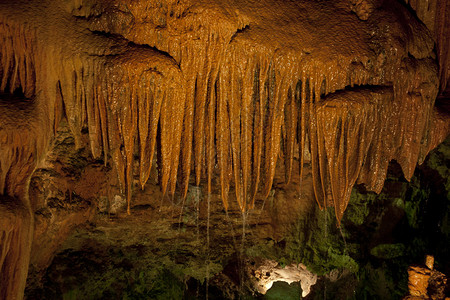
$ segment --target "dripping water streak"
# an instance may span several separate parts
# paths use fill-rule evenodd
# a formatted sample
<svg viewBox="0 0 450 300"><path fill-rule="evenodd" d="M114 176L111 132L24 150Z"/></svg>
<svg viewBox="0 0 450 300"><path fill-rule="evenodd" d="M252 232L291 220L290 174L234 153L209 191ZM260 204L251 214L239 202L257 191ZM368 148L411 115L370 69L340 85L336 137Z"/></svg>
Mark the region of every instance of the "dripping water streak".
<svg viewBox="0 0 450 300"><path fill-rule="evenodd" d="M328 237L328 222L327 213L328 209L326 208L323 209L324 213L324 234L325 240L327 243ZM326 300L327 296L327 283L325 278L324 281L324 294L323 299ZM328 250L326 254L326 259L328 259Z"/></svg>
<svg viewBox="0 0 450 300"><path fill-rule="evenodd" d="M243 294L244 290L244 274L245 276L244 269L244 265L245 267L244 260L245 241L246 237L246 226L248 214L248 211L242 211L242 238L240 250L239 260L240 264L239 268L240 286L240 294Z"/></svg>
<svg viewBox="0 0 450 300"><path fill-rule="evenodd" d="M236 252L238 251L238 244L236 240L236 236L232 220L230 218L228 212L228 210L225 210L226 216L227 221L230 227L230 229L233 241L233 245ZM241 260L239 257L237 264L238 262L238 270L239 270L243 269L241 268L242 264L241 265Z"/></svg>
<svg viewBox="0 0 450 300"><path fill-rule="evenodd" d="M347 245L345 237L342 230L342 226L339 226L339 230L344 243L344 255L348 253L347 249Z"/></svg>
<svg viewBox="0 0 450 300"><path fill-rule="evenodd" d="M179 243L179 239L181 231L181 226L183 219L184 206L185 206L186 197L182 197L182 202L181 206L180 213L178 221L178 227L176 248L178 249Z"/></svg>
<svg viewBox="0 0 450 300"><path fill-rule="evenodd" d="M269 203L273 203L275 193L275 189L272 189L269 193L268 197L264 198L261 208L260 207L257 221L257 224L259 224L261 216L264 210L265 204L267 200L268 199L269 199Z"/></svg>
<svg viewBox="0 0 450 300"><path fill-rule="evenodd" d="M206 269L206 299L210 298L209 297L208 293L209 287L209 275L210 253L210 207L211 195L212 194L208 193L207 200L207 250Z"/></svg>

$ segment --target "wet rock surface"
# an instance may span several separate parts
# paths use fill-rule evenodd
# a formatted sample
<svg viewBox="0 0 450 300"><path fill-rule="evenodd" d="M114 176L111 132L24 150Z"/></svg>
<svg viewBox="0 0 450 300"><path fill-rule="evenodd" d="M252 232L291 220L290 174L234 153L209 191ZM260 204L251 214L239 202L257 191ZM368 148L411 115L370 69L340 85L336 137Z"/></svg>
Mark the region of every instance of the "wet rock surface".
<svg viewBox="0 0 450 300"><path fill-rule="evenodd" d="M46 289L40 278L45 273L56 283L54 295L70 293L66 297L84 297L101 277L88 277L68 282L57 275L59 255L46 273L46 269L61 246L66 255L87 264L94 259L82 260L84 245L104 260L105 243L124 250L143 241L161 246L169 261L155 277L131 274L107 282L126 282L120 288L100 287L107 297L125 291L139 295L152 292L144 278L161 278L155 290L167 290L167 286L183 287L165 282L203 281L207 295L211 274L223 276L230 284L229 295L251 291L242 273L245 256L272 255L280 264L306 262L326 282L340 281L370 269L362 278L384 278L387 284L383 299L405 278L387 273L379 265L402 268L402 257L419 255L427 245L444 246L440 239L448 231L435 220L445 220L445 203L433 189L446 184L439 166L418 175L409 186L401 179L390 184L399 196L376 197L366 191L358 194L351 188L362 183L366 190L382 192L390 161L396 160L407 181L411 180L417 164L423 162L428 152L444 140L450 131L449 113L434 104L437 96L444 91L448 75L448 22L438 8L448 7L444 0L432 1L425 13L417 3L410 3L424 22L398 1L273 1L216 0L212 1L97 1L5 0L0 2L0 207L2 216L0 268L4 270L0 282L2 296L21 299L29 262L31 266L30 289ZM90 221L92 227L66 245L61 245L75 227ZM130 256L127 261L107 261L131 273ZM178 269L184 260L206 275L200 278L193 270ZM135 228L143 227L149 236L160 223L167 227L150 238ZM123 217L125 201L128 215L134 207L143 217ZM421 189L429 174L442 180L425 184L431 191ZM415 245L398 235L404 228ZM436 247L436 258L442 257L446 248ZM105 238L96 234L94 227L110 234ZM369 287L366 295L383 294ZM350 220L343 216L347 208L352 209ZM201 245L192 237L206 236ZM178 252L177 242L189 250ZM433 206L424 199L436 197ZM199 186L203 192L199 195L192 186ZM430 16L437 21L431 29ZM377 207L375 199L387 206ZM349 228L363 234L354 236ZM179 295L178 287L170 292ZM142 278L144 285L135 285ZM321 210L313 205L314 198Z"/></svg>

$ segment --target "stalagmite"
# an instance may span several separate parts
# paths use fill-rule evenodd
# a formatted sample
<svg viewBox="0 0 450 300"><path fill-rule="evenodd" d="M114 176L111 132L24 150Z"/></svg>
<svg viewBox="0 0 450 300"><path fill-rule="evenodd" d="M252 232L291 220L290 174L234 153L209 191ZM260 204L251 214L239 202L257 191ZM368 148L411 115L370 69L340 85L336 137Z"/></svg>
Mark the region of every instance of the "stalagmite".
<svg viewBox="0 0 450 300"><path fill-rule="evenodd" d="M174 195L178 189L185 198L189 185L206 183L208 194L212 193L216 175L224 207L228 209L230 201L236 201L242 213L252 208L257 194L267 198L271 190L280 156L284 161L286 182L289 182L298 155L300 175L306 163L311 165L315 197L320 207L334 206L339 224L348 203L352 187L357 183L365 184L368 189L380 192L389 162L394 159L400 164L407 179L411 178L414 168L449 132L449 117L433 105L440 87L444 88L448 78L448 14L442 16L437 12L448 11L445 1L436 1L434 13L422 12L419 2L410 3L427 20L439 15L430 33L403 5L394 1L328 1L246 1L242 0L184 1L165 0L157 3L142 0L88 1L0 1L0 93L22 94L27 100L19 104L11 100L0 106L1 112L8 117L17 109L24 121L23 127L12 118L0 121L0 193L25 199L23 187L35 166L44 155L61 119L66 117L77 147L82 147L81 132L87 128L92 156L113 162L130 210L134 184L133 161L139 159L139 183L144 188L156 160L160 185L164 194ZM437 40L438 64L434 59L432 35ZM304 158L305 147L311 156L310 163ZM5 240L10 231L0 231ZM28 122L26 115L36 116Z"/></svg>

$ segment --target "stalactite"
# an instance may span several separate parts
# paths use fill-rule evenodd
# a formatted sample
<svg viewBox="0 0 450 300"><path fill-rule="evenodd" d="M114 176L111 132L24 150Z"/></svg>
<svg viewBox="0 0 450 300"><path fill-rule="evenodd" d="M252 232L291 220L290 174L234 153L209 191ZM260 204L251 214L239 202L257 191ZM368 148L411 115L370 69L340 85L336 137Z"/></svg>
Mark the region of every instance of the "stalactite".
<svg viewBox="0 0 450 300"><path fill-rule="evenodd" d="M221 70L219 77L219 81L218 85L219 91L219 95L217 102L217 114L218 118L217 123L217 152L220 176L221 192L222 201L223 201L225 209L228 209L228 195L230 186L231 168L230 138L229 129L229 111L226 94L227 79L225 70Z"/></svg>
<svg viewBox="0 0 450 300"><path fill-rule="evenodd" d="M349 200L351 191L359 175L373 137L379 123L379 109L385 106L390 107L387 103L393 100L392 93L389 88L377 90L361 89L355 91L336 93L326 98L317 106L316 110L319 127L318 142L323 148L323 159L325 163L320 166L320 172L329 176L330 187L336 213L336 217L340 220Z"/></svg>
<svg viewBox="0 0 450 300"><path fill-rule="evenodd" d="M21 89L25 97L29 98L35 94L35 64L36 44L35 40L36 38L31 29L27 29L27 33L23 27L10 26L6 23L0 23L0 30L1 34L0 47L1 59L0 78L1 80L0 89L1 93L7 91L13 94L16 90Z"/></svg>
<svg viewBox="0 0 450 300"><path fill-rule="evenodd" d="M248 193L251 171L251 165L252 147L251 147L253 132L253 126L251 118L253 114L252 108L254 76L255 66L254 57L250 56L245 61L237 66L238 80L238 87L236 90L238 94L240 105L240 130L239 128L240 134L238 150L240 157L240 166L238 166L238 170L240 170L241 191L239 193L242 199L242 209L247 211Z"/></svg>
<svg viewBox="0 0 450 300"><path fill-rule="evenodd" d="M298 114L300 119L298 122L300 125L300 129L298 130L299 134L297 139L299 147L298 152L300 157L299 161L299 165L300 185L301 187L301 181L303 177L304 157L305 144L306 136L306 132L307 130L306 125L308 121L306 120L307 116L306 107L306 76L304 70L301 74L300 89L300 95L299 99L301 103L300 106L300 113Z"/></svg>
<svg viewBox="0 0 450 300"><path fill-rule="evenodd" d="M161 85L161 78L156 78L149 82L144 81L142 85L147 88L139 98L139 104L138 108L139 116L139 131L140 153L140 183L142 188L143 188L149 177L152 165L156 142L156 137L159 117L160 115L161 105L163 101L163 94L154 87Z"/></svg>
<svg viewBox="0 0 450 300"><path fill-rule="evenodd" d="M287 184L291 181L291 176L293 168L294 156L296 141L297 131L298 113L299 109L298 104L300 101L297 95L297 87L295 86L294 90L291 88L288 90L285 117L284 132L284 150L285 172L285 180Z"/></svg>
<svg viewBox="0 0 450 300"><path fill-rule="evenodd" d="M260 180L260 174L262 157L263 145L264 124L266 109L267 92L266 87L266 82L268 78L269 62L260 59L255 71L256 71L254 91L255 108L254 113L254 130L253 156L252 161L253 167L252 171L251 194L251 199L250 208L253 207Z"/></svg>
<svg viewBox="0 0 450 300"><path fill-rule="evenodd" d="M229 114L229 121L231 148L231 157L234 182L235 194L240 210L244 209L243 197L241 188L241 173L240 166L241 168L240 145L240 116L241 94L238 88L238 75L236 74L238 66L231 62L236 59L236 53L233 51L229 63L230 66L228 70L228 85L225 87L227 91L227 100L230 113Z"/></svg>
<svg viewBox="0 0 450 300"><path fill-rule="evenodd" d="M121 182L123 183L129 205L131 200L133 179L132 166L134 158L136 140L139 136L140 154L140 181L142 188L148 179L152 165L158 126L161 128L162 188L165 193L170 182L170 190L173 194L176 180L180 148L181 128L183 120L185 97L176 66L161 54L149 49L133 48L123 54L115 57L107 62L105 70L98 72L105 77L98 79L103 82L100 86L106 87L106 93L96 101L106 101L101 107L107 107L107 113L109 140L108 144L112 151L113 159L116 164ZM153 63L149 69L149 61Z"/></svg>
<svg viewBox="0 0 450 300"><path fill-rule="evenodd" d="M183 128L182 151L182 156L181 167L182 171L181 175L183 184L182 187L182 195L184 199L187 195L191 170L192 152L192 142L194 130L193 128L194 116L194 102L196 90L197 82L197 78L195 73L191 73L187 76L186 83L186 103L184 121ZM193 49L188 47L184 47L182 52L184 56L188 58L186 64L184 64L184 68L188 70L192 70L194 61Z"/></svg>

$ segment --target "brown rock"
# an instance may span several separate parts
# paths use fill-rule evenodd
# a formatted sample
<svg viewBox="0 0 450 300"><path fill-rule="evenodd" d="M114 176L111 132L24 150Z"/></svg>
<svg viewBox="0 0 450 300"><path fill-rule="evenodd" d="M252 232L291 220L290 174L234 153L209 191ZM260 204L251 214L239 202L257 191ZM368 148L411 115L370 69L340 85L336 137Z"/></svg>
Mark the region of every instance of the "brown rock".
<svg viewBox="0 0 450 300"><path fill-rule="evenodd" d="M431 275L428 282L428 294L430 298L434 300L443 299L445 298L445 291L447 283L447 280L446 275L438 271L435 270L431 271Z"/></svg>
<svg viewBox="0 0 450 300"><path fill-rule="evenodd" d="M409 291L411 296L424 297L428 296L427 295L428 281L432 272L429 269L417 266L412 266L408 268L409 281L408 285Z"/></svg>

